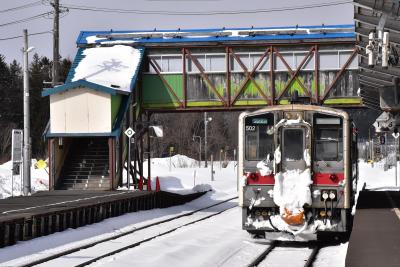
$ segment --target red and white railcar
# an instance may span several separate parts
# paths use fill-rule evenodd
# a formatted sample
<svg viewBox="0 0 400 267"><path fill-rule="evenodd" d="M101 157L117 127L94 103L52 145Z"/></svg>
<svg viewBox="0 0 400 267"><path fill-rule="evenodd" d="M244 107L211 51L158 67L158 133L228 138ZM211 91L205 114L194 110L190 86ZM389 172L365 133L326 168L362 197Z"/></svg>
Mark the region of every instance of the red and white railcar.
<svg viewBox="0 0 400 267"><path fill-rule="evenodd" d="M318 234L323 232L346 233L351 229L352 218L351 214L357 181L357 139L356 130L348 115L345 111L321 106L294 104L273 106L252 112L243 112L239 118L239 173L238 177L240 205L243 211L242 225L245 230L257 234L266 234L273 238L278 234L285 233L289 236L301 239L317 238Z"/></svg>

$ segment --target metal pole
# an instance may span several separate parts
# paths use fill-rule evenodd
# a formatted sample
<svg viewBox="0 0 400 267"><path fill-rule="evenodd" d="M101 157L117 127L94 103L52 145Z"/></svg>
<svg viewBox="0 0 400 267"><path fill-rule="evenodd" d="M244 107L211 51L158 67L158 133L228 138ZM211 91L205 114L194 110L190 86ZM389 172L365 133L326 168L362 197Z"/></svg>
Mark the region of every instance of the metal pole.
<svg viewBox="0 0 400 267"><path fill-rule="evenodd" d="M170 147L169 154L169 172L171 172L172 158L172 151Z"/></svg>
<svg viewBox="0 0 400 267"><path fill-rule="evenodd" d="M11 197L15 196L14 195L13 192L14 194L14 165L13 168L11 172L12 176L12 180L11 193Z"/></svg>
<svg viewBox="0 0 400 267"><path fill-rule="evenodd" d="M134 177L134 182L136 189L137 187L137 181L136 183L137 176L137 172L136 155L137 150L136 149L136 139L134 136L133 141L134 146L133 149L133 155L134 167L133 171ZM140 177L139 178L140 180Z"/></svg>
<svg viewBox="0 0 400 267"><path fill-rule="evenodd" d="M234 167L234 171L236 168L236 150L235 148L233 152L234 154L234 165L233 163Z"/></svg>
<svg viewBox="0 0 400 267"><path fill-rule="evenodd" d="M57 84L59 79L58 75L59 71L58 72L59 66L59 12L60 14L59 7L59 0L54 0L53 4L52 5L54 9L53 33L53 57L52 78L52 85L54 88Z"/></svg>
<svg viewBox="0 0 400 267"><path fill-rule="evenodd" d="M202 149L201 148L202 142L201 141L201 137L198 138L200 138L199 141L199 169L201 166L201 155Z"/></svg>
<svg viewBox="0 0 400 267"><path fill-rule="evenodd" d="M205 168L207 168L207 112L204 112L204 124L205 130L204 145L205 161Z"/></svg>
<svg viewBox="0 0 400 267"><path fill-rule="evenodd" d="M223 150L221 148L219 156L219 164L221 170L222 168L222 154Z"/></svg>
<svg viewBox="0 0 400 267"><path fill-rule="evenodd" d="M23 155L23 191L24 195L28 195L31 191L30 158L30 125L29 102L29 84L28 61L28 34L27 29L23 29L24 42L24 46L23 50L24 56L23 65L24 63L23 70L24 97L24 102L23 108L24 112L24 133L23 138L24 142Z"/></svg>
<svg viewBox="0 0 400 267"><path fill-rule="evenodd" d="M150 118L151 114L148 113L147 116L147 142L148 160L148 177L151 177L151 152L150 154L151 146L150 130L149 126L150 122Z"/></svg>
<svg viewBox="0 0 400 267"><path fill-rule="evenodd" d="M395 153L396 154L395 157L395 185L397 188L398 184L398 172L397 174L398 170L398 144L399 146L398 138L395 138L395 142L396 146Z"/></svg>
<svg viewBox="0 0 400 267"><path fill-rule="evenodd" d="M130 169L131 163L131 139L132 138L128 137L128 151L127 168L127 187L129 191L130 187L130 171L131 167Z"/></svg>
<svg viewBox="0 0 400 267"><path fill-rule="evenodd" d="M214 177L213 162L213 156L211 153L211 181L214 181Z"/></svg>

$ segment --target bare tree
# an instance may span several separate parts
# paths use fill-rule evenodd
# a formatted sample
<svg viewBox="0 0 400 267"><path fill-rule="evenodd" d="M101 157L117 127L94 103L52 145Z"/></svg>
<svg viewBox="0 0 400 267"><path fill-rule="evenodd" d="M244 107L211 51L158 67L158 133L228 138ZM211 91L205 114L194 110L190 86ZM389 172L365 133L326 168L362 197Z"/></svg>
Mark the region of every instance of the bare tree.
<svg viewBox="0 0 400 267"><path fill-rule="evenodd" d="M204 128L203 113L171 113L167 114L158 114L154 115L153 119L162 124L164 129L164 137L160 139L153 139L151 146L153 157L158 157L167 156L171 146L174 147L174 153L183 154L193 158L198 158L199 149L198 138L194 143L193 136L204 136ZM237 138L238 118L239 112L215 112L213 113L208 113L213 119L208 126L208 145L209 153L216 155L222 149L230 155L233 155L233 150L237 145ZM202 146L205 144L203 140Z"/></svg>

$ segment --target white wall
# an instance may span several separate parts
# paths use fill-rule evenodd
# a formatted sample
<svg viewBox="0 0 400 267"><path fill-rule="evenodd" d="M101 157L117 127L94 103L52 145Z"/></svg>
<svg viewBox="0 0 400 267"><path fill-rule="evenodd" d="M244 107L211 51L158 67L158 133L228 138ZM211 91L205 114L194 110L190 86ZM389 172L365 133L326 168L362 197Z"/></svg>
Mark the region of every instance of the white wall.
<svg viewBox="0 0 400 267"><path fill-rule="evenodd" d="M77 88L56 94L50 95L50 113L51 133L98 133L111 132L111 95L106 93L96 91L84 88Z"/></svg>

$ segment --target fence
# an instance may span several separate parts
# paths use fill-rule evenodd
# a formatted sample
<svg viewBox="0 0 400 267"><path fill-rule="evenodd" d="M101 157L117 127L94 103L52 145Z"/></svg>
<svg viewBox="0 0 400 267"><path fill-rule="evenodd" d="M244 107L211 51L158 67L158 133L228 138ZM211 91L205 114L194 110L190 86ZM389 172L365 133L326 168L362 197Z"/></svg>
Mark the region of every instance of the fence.
<svg viewBox="0 0 400 267"><path fill-rule="evenodd" d="M384 144L381 143L380 135L370 139L359 139L358 145L359 159L362 159L366 161L372 161L376 162L379 161L383 161L385 170L386 170L394 166L396 161L396 144L395 139L388 134L384 134L385 137Z"/></svg>

